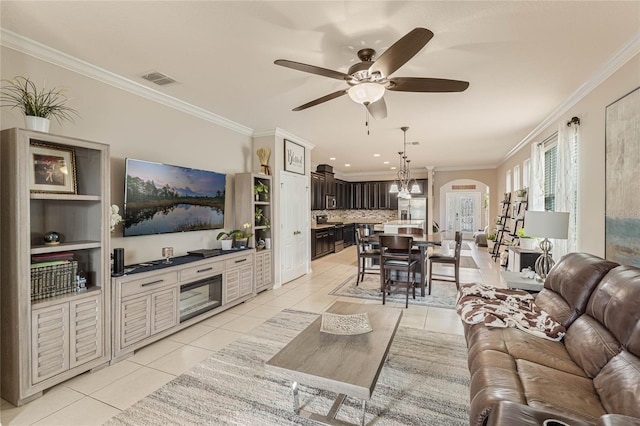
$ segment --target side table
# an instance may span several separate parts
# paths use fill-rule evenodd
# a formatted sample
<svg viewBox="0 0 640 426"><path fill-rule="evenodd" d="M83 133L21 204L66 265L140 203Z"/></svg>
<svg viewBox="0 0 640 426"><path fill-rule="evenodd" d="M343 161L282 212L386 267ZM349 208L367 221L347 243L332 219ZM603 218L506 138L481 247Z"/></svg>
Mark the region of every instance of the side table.
<svg viewBox="0 0 640 426"><path fill-rule="evenodd" d="M509 289L518 289L525 290L531 292L540 292L544 287L544 282L539 281L535 278L528 278L523 276L520 272L500 271L502 279L506 284Z"/></svg>

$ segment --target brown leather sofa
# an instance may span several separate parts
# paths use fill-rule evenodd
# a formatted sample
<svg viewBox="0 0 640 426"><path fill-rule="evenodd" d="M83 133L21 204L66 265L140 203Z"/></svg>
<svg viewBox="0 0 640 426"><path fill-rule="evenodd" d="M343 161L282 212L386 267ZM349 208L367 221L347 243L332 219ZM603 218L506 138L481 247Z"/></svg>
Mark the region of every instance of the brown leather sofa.
<svg viewBox="0 0 640 426"><path fill-rule="evenodd" d="M545 280L544 289L536 296L535 303L568 330L564 339L558 342L536 337L514 328L488 328L481 324L465 325L465 336L467 340L471 378L470 393L470 425L542 425L545 419L557 418L568 424L585 425L640 425L640 269L616 264L586 253L572 253L563 257L554 267Z"/></svg>

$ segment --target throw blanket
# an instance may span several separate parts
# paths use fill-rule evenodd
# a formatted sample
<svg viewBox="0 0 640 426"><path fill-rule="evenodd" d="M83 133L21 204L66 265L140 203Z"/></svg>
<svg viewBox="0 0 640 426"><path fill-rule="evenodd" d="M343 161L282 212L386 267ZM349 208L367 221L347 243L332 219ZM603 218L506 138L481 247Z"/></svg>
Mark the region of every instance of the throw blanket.
<svg viewBox="0 0 640 426"><path fill-rule="evenodd" d="M534 297L525 291L521 290L502 289L476 283L461 286L456 306L456 311L464 322L470 324L482 323L488 327L514 327L533 335L547 339L557 341L562 339L566 331L564 327L553 319L544 311L538 308L534 301Z"/></svg>

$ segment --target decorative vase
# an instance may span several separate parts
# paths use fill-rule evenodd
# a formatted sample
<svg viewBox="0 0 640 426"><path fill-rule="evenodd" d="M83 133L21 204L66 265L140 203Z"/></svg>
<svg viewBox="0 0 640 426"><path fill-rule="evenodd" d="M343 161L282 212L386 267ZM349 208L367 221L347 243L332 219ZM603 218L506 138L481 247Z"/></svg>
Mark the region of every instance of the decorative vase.
<svg viewBox="0 0 640 426"><path fill-rule="evenodd" d="M60 244L61 240L61 236L58 232L52 231L45 233L43 237L46 246L47 245L56 245Z"/></svg>
<svg viewBox="0 0 640 426"><path fill-rule="evenodd" d="M246 238L242 238L244 239L239 239L235 240L235 246L240 249L247 248L248 244L248 239Z"/></svg>
<svg viewBox="0 0 640 426"><path fill-rule="evenodd" d="M43 132L49 132L50 120L46 118L33 116L25 116L25 126L27 130L31 130Z"/></svg>
<svg viewBox="0 0 640 426"><path fill-rule="evenodd" d="M265 238L265 248L267 249L271 249L271 238Z"/></svg>
<svg viewBox="0 0 640 426"><path fill-rule="evenodd" d="M231 250L232 248L233 240L231 239L227 239L225 240L221 240L221 249L224 250Z"/></svg>
<svg viewBox="0 0 640 426"><path fill-rule="evenodd" d="M531 250L535 250L537 247L537 240L533 238L520 238L519 243L520 241L520 247L523 249Z"/></svg>

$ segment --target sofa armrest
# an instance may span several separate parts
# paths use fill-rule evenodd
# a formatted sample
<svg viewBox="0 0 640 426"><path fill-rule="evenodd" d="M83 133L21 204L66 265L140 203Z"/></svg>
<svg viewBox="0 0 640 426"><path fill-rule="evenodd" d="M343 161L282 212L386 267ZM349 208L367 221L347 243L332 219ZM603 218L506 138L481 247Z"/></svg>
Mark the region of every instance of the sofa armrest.
<svg viewBox="0 0 640 426"><path fill-rule="evenodd" d="M487 422L487 426L509 426L513 425L524 426L542 426L546 420L558 420L567 425L574 426L593 426L593 423L588 422L564 415L548 411L509 401L501 401L494 405L489 415ZM563 423L558 423L553 426L561 426ZM547 426L554 425L550 421Z"/></svg>
<svg viewBox="0 0 640 426"><path fill-rule="evenodd" d="M640 426L640 418L632 417L616 414L609 414L601 416L598 420L597 425L600 426Z"/></svg>

